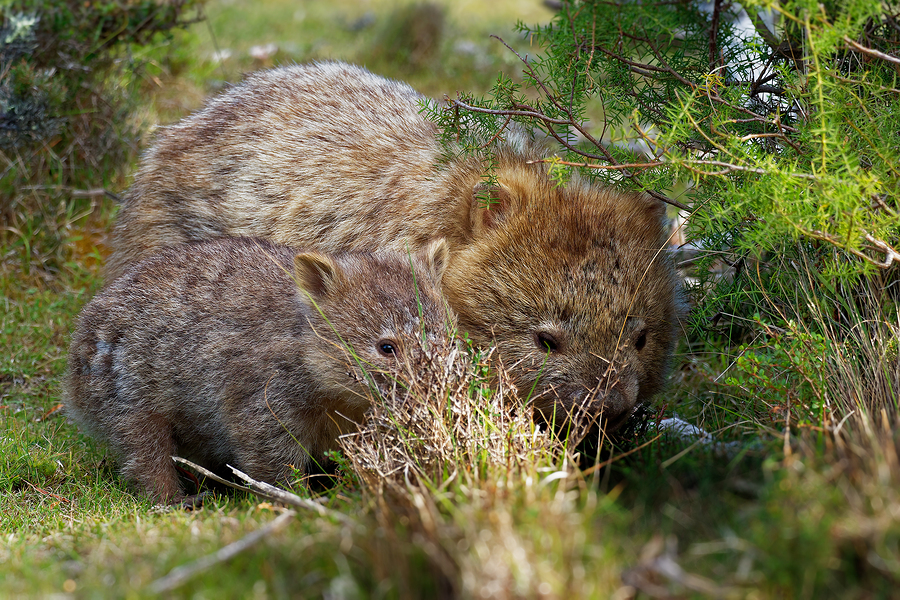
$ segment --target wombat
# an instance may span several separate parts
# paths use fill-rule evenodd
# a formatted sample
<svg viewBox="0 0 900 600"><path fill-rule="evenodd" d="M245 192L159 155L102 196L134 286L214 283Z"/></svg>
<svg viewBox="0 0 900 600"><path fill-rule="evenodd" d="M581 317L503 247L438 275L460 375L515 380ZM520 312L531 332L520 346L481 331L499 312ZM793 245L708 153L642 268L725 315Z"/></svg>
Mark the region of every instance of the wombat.
<svg viewBox="0 0 900 600"><path fill-rule="evenodd" d="M387 385L404 363L442 349L449 341L451 322L437 285L447 261L447 244L439 239L412 256L390 251L334 255L300 251L259 239L227 238L163 249L114 280L83 309L73 335L64 387L67 413L88 432L108 440L122 460L122 471L157 501L174 502L184 497L171 456L177 454L215 470L228 463L265 482L285 480L292 465L300 470L321 459L324 451L337 448L337 437L361 420L368 406L367 385Z"/></svg>
<svg viewBox="0 0 900 600"><path fill-rule="evenodd" d="M161 129L143 158L134 183L125 196L114 231L109 273L113 277L143 255L161 246L214 237L248 235L330 252L352 249L423 247L431 238L444 237L452 250L442 286L462 330L480 347L494 344L520 395L554 418L578 409L605 416L609 430L624 420L637 403L661 389L675 342L681 306L678 282L666 250L667 234L663 204L644 195L594 186L575 176L566 186L555 186L543 164L530 162L542 157L541 148L524 130L511 126L496 142L495 185L485 184L486 166L479 160L442 147L436 125L421 116L422 105L431 102L408 86L343 63L329 62L258 72L214 99L203 109L175 125Z"/></svg>

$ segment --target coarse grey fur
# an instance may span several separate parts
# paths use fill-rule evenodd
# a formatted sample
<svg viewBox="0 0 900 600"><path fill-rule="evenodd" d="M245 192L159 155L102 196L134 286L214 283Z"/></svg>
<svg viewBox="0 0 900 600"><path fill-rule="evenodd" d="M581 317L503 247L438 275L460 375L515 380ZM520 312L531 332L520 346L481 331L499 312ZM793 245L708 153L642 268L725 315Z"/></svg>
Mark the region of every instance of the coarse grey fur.
<svg viewBox="0 0 900 600"><path fill-rule="evenodd" d="M336 438L359 422L369 404L364 369L379 383L406 363L448 343L451 324L438 286L447 258L447 245L440 239L412 256L393 251L331 255L298 251L260 239L227 238L162 249L111 283L83 309L72 338L64 390L67 414L86 431L107 440L121 459L123 473L158 501L178 501L183 495L171 457L174 453L216 470L228 463L264 481L285 480L292 466L302 470L328 450L337 448Z"/></svg>

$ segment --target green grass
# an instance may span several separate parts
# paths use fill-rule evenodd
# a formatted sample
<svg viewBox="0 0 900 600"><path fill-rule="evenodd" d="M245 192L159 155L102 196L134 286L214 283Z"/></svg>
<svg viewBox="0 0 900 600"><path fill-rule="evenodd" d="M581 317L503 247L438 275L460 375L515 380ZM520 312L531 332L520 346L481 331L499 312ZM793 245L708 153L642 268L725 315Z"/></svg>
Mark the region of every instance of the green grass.
<svg viewBox="0 0 900 600"><path fill-rule="evenodd" d="M516 21L539 22L550 18L553 14L539 2L517 0L489 3L463 2L436 2L445 11L441 26L436 26L428 16L409 10L422 4L384 0L297 3L283 0L260 2L237 0L232 2L209 2L206 9L207 21L196 26L187 34L179 33L171 43L172 55L155 63L147 72L147 89L154 91L158 122L170 122L199 107L208 91L220 89L224 82L238 81L245 72L276 65L317 60L343 60L363 65L377 73L406 81L424 93L438 98L461 91L485 92L492 85L499 69L517 73L519 60L490 35L500 36L525 54L531 46L514 32ZM416 34L431 51L424 59L409 58L408 51ZM251 57L251 48L273 45L275 50L261 58Z"/></svg>
<svg viewBox="0 0 900 600"><path fill-rule="evenodd" d="M378 468L343 460L338 485L321 493L323 504L351 518L350 523L302 512L281 529L237 557L195 575L172 593L178 597L439 597L447 595L544 598L635 597L890 598L900 582L900 465L897 458L896 403L884 402L887 427L879 410L849 418L842 436L824 431L859 406L846 399L873 393L863 373L835 365L797 367L821 370L820 382L849 382L828 388L834 403L828 421L811 412L802 426L785 435L786 401L775 392L789 383L781 357L792 350L788 338L754 345L752 361L718 353L714 343L683 348L672 387L655 401L664 417L675 412L735 444L729 449L657 435L652 417L647 429L610 445L552 446L546 451L488 442L463 452L465 443L518 427L474 409L461 416L438 411L398 429L402 447L388 446L384 429L372 428L372 446L407 452L414 476L378 473ZM68 337L79 309L100 286L99 264L113 212L108 202L100 202L92 215L67 223L65 263L51 272L19 269L20 236L0 249L0 497L0 596L144 597L150 585L174 569L211 554L272 522L282 509L243 493L217 495L197 511L161 510L126 486L104 446L80 434L57 409ZM336 57L367 64L382 74L402 78L431 95L488 88L498 70L516 71L515 60L485 35L491 31L508 38L515 19L536 23L550 15L538 2L447 3L445 32L435 59L425 65L388 63L383 48L391 34L390 2L209 2L208 21L175 38L172 56L141 73L148 96L145 120L170 122L199 105L205 95L244 71L277 63ZM465 416L469 435L455 438L454 451L444 455L423 451L417 423L457 424ZM279 51L264 61L249 57L250 47L275 42ZM610 464L584 475L572 462L580 451L583 468L608 459ZM211 59L217 48L233 51L221 65ZM875 328L874 339L886 339L885 329ZM769 386L748 387L765 376Z"/></svg>

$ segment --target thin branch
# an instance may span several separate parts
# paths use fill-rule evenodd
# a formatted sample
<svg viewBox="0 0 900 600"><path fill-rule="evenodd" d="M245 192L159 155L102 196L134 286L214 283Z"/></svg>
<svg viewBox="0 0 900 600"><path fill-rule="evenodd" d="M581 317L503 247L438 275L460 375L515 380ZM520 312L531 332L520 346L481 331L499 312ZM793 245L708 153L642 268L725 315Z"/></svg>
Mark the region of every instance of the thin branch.
<svg viewBox="0 0 900 600"><path fill-rule="evenodd" d="M884 196L875 194L874 199L875 203L883 210L893 217L897 218L898 213L889 207L884 201L887 196L886 193Z"/></svg>
<svg viewBox="0 0 900 600"><path fill-rule="evenodd" d="M683 163L685 167L695 173L704 175L713 176L725 175L734 172L746 172L760 174L770 174L772 170L756 167L749 167L721 161L695 160L688 160ZM820 179L814 175L805 173L782 173L791 177L815 181ZM693 165L712 166L718 166L725 167L720 171L710 172L692 168Z"/></svg>
<svg viewBox="0 0 900 600"><path fill-rule="evenodd" d="M650 168L667 164L662 162L621 164L611 165L599 165L595 163L580 163L567 161L556 158L550 159L541 159L534 161L528 161L529 164L536 163L543 163L560 164L568 166L581 167L603 170L622 170L634 168ZM646 193L655 199L683 210L691 212L690 207L657 191L643 188Z"/></svg>
<svg viewBox="0 0 900 600"><path fill-rule="evenodd" d="M583 151L571 145L555 132L552 127L548 127L549 134L566 148L575 153L593 160L605 160L612 164L618 164L613 156L600 141L596 139L575 119L570 107L563 107L557 103L554 96L546 86L542 79L536 74L526 57L522 57L515 49L510 46L501 38L497 36L492 36L502 43L522 61L533 79L556 108L568 115L569 119L566 124L574 128L590 143L602 153L603 157ZM622 169L624 175L638 185L654 198L677 207L683 210L689 210L685 205L654 190L649 190L644 187L635 174ZM572 94L574 99L574 78L572 84ZM592 56L596 46L591 45ZM606 132L606 123L602 132Z"/></svg>
<svg viewBox="0 0 900 600"><path fill-rule="evenodd" d="M505 122L491 138L484 144L478 147L481 149L485 149L497 139L500 137L503 132L508 126L512 118L512 115L508 115Z"/></svg>
<svg viewBox="0 0 900 600"><path fill-rule="evenodd" d="M685 211L692 212L688 206L657 191L645 188L642 188L646 193L655 199L664 203L669 204Z"/></svg>
<svg viewBox="0 0 900 600"><path fill-rule="evenodd" d="M612 165L601 165L594 163L573 162L560 159L554 157L529 161L528 164L543 163L559 164L569 166L590 168L598 170L619 170L635 168L640 169L644 169L653 168L666 165L671 165L671 163L657 161L653 162L620 164Z"/></svg>
<svg viewBox="0 0 900 600"><path fill-rule="evenodd" d="M880 91L896 94L900 94L900 89L882 86L871 82L848 78L837 75L832 72L829 72L830 75L839 81L856 85L873 87Z"/></svg>
<svg viewBox="0 0 900 600"><path fill-rule="evenodd" d="M25 479L25 483L38 492L49 496L61 501L69 503L71 500L48 491L36 486Z"/></svg>
<svg viewBox="0 0 900 600"><path fill-rule="evenodd" d="M663 67L658 67L644 63L638 63L601 47L600 51L610 57L630 66L634 70L638 68L653 72L669 74L692 91L701 86L685 78L676 71L665 61L657 47L652 43L648 37L641 37L623 33L623 36L637 42L645 43L650 48L656 59ZM771 122L762 115L744 107L732 104L717 94L708 93L706 97L715 102L724 105L734 110L755 118L764 123ZM796 133L797 129L787 126L783 126L785 130ZM639 73L647 77L655 78L652 73Z"/></svg>
<svg viewBox="0 0 900 600"><path fill-rule="evenodd" d="M205 476L217 482L232 488L243 491L248 491L268 500L278 501L288 505L313 511L321 516L332 518L346 524L353 522L346 514L330 510L311 500L305 499L295 494L268 484L253 479L233 467L229 466L232 471L251 486L250 488L236 484L221 477L199 465L180 457L172 456L173 460L188 466Z"/></svg>
<svg viewBox="0 0 900 600"><path fill-rule="evenodd" d="M457 99L452 99L445 95L445 101L449 102L453 107L458 107L475 112L500 116L523 116L535 118L543 121L547 123L562 125L568 125L571 123L567 120L553 118L533 110L498 110L479 107L467 104Z"/></svg>
<svg viewBox="0 0 900 600"><path fill-rule="evenodd" d="M555 97L547 87L543 80L539 78L528 61L527 57L523 57L510 46L500 37L493 35L492 36L503 44L519 58L527 68L532 78L540 87L546 96L553 104L557 109L565 113L569 118L566 124L574 128L605 155L606 161L615 162L613 158L598 140L597 140L583 127L577 122L572 113L571 106L567 107L563 107L556 101ZM585 153L577 151L567 144L563 144L568 148L581 154L587 156ZM574 89L575 81L573 77L572 84L572 100L574 100Z"/></svg>
<svg viewBox="0 0 900 600"><path fill-rule="evenodd" d="M877 50L863 46L859 44L847 36L843 37L843 41L861 53L881 59L895 64L900 65L900 58L895 57L881 52Z"/></svg>
<svg viewBox="0 0 900 600"><path fill-rule="evenodd" d="M693 90L701 86L687 79L670 66L663 56L663 54L651 40L649 36L640 37L623 32L623 35L631 40L645 43L649 48L660 65L662 65L661 69L657 66L656 70L661 70L667 73L676 78L679 82Z"/></svg>
<svg viewBox="0 0 900 600"><path fill-rule="evenodd" d="M749 167L721 161L701 160L691 160L664 162L659 161L643 163L635 163L624 165L605 165L593 163L581 163L567 161L555 158L541 159L528 162L545 162L562 165L600 170L617 170L625 168L653 168L666 165L673 166L681 165L697 174L712 176L719 176L729 174L733 172L747 172L759 174L770 174L772 170L756 167ZM815 181L820 179L814 175L803 173L784 173L788 176ZM713 166L724 167L719 171L712 172L691 168L696 166ZM670 203L681 208L688 208L679 205L678 201L671 200Z"/></svg>
<svg viewBox="0 0 900 600"><path fill-rule="evenodd" d="M751 88L750 98L762 93L767 93L782 97L785 95L785 91L784 87L761 84ZM748 84L745 82L731 82L725 81L723 85L730 86L741 86Z"/></svg>
<svg viewBox="0 0 900 600"><path fill-rule="evenodd" d="M608 56L616 60L632 67L641 69L647 71L640 74L647 76L652 76L651 72L664 73L668 73L667 70L650 64L633 61L626 58L602 47L598 47L599 50ZM690 87L697 87L693 83L682 79L683 82ZM646 41L641 38L631 38L640 41Z"/></svg>
<svg viewBox="0 0 900 600"><path fill-rule="evenodd" d="M886 259L881 263L873 263L884 269L888 269L895 260L900 262L900 253L884 241L876 239L868 233L865 233L865 239L876 247L880 251L884 253Z"/></svg>
<svg viewBox="0 0 900 600"><path fill-rule="evenodd" d="M536 111L528 107L529 110L511 109L488 109L467 104L457 99L451 99L445 95L445 100L452 105L449 108L461 108L475 112L500 116L529 116L543 121L546 123L574 126L571 120L556 119ZM552 127L548 127L547 131L554 139L567 149L584 157L596 160L606 160L611 162L615 162L602 145L596 145L604 154L603 156L587 152L577 148L567 141L562 138Z"/></svg>
<svg viewBox="0 0 900 600"><path fill-rule="evenodd" d="M863 252L849 246L848 241L820 230L808 230L798 225L794 224L798 231L811 238L829 243L860 258L877 267L883 269L887 269L896 261L900 262L900 253L895 249L883 241L875 238L867 232L864 232L864 236L867 241L875 247L874 250L884 253L884 259L880 261L875 259Z"/></svg>
<svg viewBox="0 0 900 600"><path fill-rule="evenodd" d="M518 106L508 110L499 110L476 107L463 102L458 99L454 100L445 95L445 100L451 105L447 110L457 110L461 108L475 112L509 117L516 116L524 116L538 119L548 125L547 130L550 135L564 147L572 152L589 159L609 162L613 164L618 164L613 156L600 141L595 138L582 124L578 123L572 112L572 108L561 105L542 79L535 72L529 61L497 35L491 35L502 43L506 48L516 55L525 66L532 79L555 108L568 116L567 120L553 118L527 105ZM556 132L550 124L571 126L604 155L599 155L590 153L575 147ZM634 173L629 173L623 167L623 174L640 186L653 198L672 205L684 210L689 210L686 206L658 192L645 189ZM573 78L571 90L570 101L574 101L574 88L575 84Z"/></svg>
<svg viewBox="0 0 900 600"><path fill-rule="evenodd" d="M766 75L766 73L774 61L774 56L770 56L754 81L750 85L750 97L756 97L758 88L763 87L773 87L771 86L763 86L770 81L778 77L778 72L776 71ZM776 95L783 95L783 90L782 93Z"/></svg>

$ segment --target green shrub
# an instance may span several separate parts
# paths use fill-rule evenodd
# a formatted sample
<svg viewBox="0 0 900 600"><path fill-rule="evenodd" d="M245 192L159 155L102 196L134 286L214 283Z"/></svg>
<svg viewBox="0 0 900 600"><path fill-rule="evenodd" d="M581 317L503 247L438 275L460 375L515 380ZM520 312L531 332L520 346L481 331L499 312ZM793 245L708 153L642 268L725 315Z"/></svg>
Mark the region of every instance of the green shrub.
<svg viewBox="0 0 900 600"><path fill-rule="evenodd" d="M124 0L104 2L85 2L73 0L16 0L0 11L0 185L0 219L5 224L0 234L0 260L13 262L27 272L34 264L51 273L66 260L62 245L71 234L71 226L102 198L108 188L121 186L124 172L136 154L139 124L133 113L142 73L142 60L161 37L191 22L201 2L197 0Z"/></svg>

